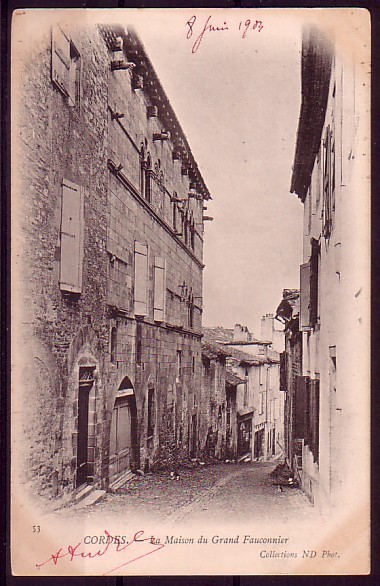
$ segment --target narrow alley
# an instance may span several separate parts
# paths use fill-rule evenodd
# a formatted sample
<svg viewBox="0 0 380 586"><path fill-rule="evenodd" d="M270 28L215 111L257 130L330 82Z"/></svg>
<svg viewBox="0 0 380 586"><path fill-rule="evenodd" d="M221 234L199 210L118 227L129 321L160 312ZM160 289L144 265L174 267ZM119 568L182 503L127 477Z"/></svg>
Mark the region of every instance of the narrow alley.
<svg viewBox="0 0 380 586"><path fill-rule="evenodd" d="M243 464L223 463L211 464L190 469L181 469L177 480L167 471L135 477L129 484L105 496L99 503L83 508L71 507L59 510L56 514L60 516L81 517L101 514L103 518L122 517L131 522L153 518L158 522L165 520L171 523L191 524L195 522L234 524L247 521L271 521L284 523L296 520L318 519L318 513L299 488L288 486L280 488L271 474L279 462L253 462Z"/></svg>
<svg viewBox="0 0 380 586"><path fill-rule="evenodd" d="M370 14L367 10L347 8L331 19L329 10L189 9L177 10L119 10L116 23L108 10L15 10L12 20L12 155L11 231L12 319L9 370L11 480L10 484L12 571L16 576L136 574L293 574L369 572L370 531L370 229Z"/></svg>

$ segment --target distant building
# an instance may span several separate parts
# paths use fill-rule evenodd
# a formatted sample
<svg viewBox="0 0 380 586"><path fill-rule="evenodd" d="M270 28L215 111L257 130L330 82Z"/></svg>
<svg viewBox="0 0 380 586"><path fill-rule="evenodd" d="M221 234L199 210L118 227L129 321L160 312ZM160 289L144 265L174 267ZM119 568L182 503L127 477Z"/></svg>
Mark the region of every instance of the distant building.
<svg viewBox="0 0 380 586"><path fill-rule="evenodd" d="M280 353L284 351L284 333L282 329L275 328L275 317L272 313L268 313L262 317L261 322L261 340L271 342L271 348L276 351Z"/></svg>
<svg viewBox="0 0 380 586"><path fill-rule="evenodd" d="M237 436L236 417L237 387L245 383L245 379L240 378L225 366L230 351L221 345L207 340L202 343L202 386L199 409L199 449L194 448L190 454L194 457L199 456L204 459L210 458L223 459L235 459L237 452Z"/></svg>
<svg viewBox="0 0 380 586"><path fill-rule="evenodd" d="M300 277L300 308L298 317L292 310L287 321L287 364L296 365L296 389L293 377L287 376L287 397L296 397L297 408L293 427L289 428L287 455L297 468L304 490L315 504L326 511L333 506L364 499L368 491L369 440L368 402L363 394L368 393L369 369L368 301L369 295L369 272L368 217L369 168L366 150L369 134L367 92L366 87L368 72L364 72L365 56L354 55L353 47L344 46L344 55L314 27L304 31L302 50L302 99L291 188L304 204L304 229L303 260ZM300 354L297 321L302 339L302 359ZM294 440L299 442L295 455Z"/></svg>
<svg viewBox="0 0 380 586"><path fill-rule="evenodd" d="M236 400L237 428L237 457L249 456L253 459L268 459L283 454L284 446L284 393L280 392L279 385L279 369L280 357L279 353L271 349L271 341L261 342L253 337L246 326L236 324L234 330L217 327L203 329L206 339L212 340L225 348L229 355L226 359L228 372L232 373L245 383L237 386Z"/></svg>
<svg viewBox="0 0 380 586"><path fill-rule="evenodd" d="M131 470L173 466L191 456L198 441L202 359L201 340L203 249L203 204L210 196L180 125L141 42L133 31L111 26L81 26L71 21L70 25L63 22L41 30L35 43L15 30L18 65L13 81L13 145L19 163L13 167L15 249L13 253L14 303L18 310L13 329L15 370L13 376L15 424L20 416L27 459L22 471L36 492L54 496L71 492L87 484L105 488Z"/></svg>

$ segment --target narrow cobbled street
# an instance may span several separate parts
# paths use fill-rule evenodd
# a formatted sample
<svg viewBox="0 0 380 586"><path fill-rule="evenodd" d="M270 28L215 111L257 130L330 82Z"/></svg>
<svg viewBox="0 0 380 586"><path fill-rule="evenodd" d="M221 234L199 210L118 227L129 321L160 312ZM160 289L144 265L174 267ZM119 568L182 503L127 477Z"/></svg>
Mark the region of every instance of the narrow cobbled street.
<svg viewBox="0 0 380 586"><path fill-rule="evenodd" d="M301 490L295 487L285 486L281 490L270 475L278 463L256 462L241 464L216 463L189 469L181 469L177 480L172 478L168 471L136 477L125 486L112 493L108 493L102 501L82 509L63 509L57 514L78 517L102 514L105 518L122 517L131 521L149 519L174 523L212 522L235 523L249 519L257 521L282 521L315 519L318 514Z"/></svg>

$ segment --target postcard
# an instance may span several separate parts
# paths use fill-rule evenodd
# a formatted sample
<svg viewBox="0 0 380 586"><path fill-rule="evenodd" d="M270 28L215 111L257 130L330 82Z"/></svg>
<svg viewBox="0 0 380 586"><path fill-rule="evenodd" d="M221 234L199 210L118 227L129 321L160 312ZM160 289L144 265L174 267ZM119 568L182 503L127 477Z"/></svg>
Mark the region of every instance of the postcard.
<svg viewBox="0 0 380 586"><path fill-rule="evenodd" d="M369 329L370 269L370 14L364 9L207 9L31 9L14 11L12 21L12 178L11 570L15 576L296 575L368 574L370 570L370 430Z"/></svg>

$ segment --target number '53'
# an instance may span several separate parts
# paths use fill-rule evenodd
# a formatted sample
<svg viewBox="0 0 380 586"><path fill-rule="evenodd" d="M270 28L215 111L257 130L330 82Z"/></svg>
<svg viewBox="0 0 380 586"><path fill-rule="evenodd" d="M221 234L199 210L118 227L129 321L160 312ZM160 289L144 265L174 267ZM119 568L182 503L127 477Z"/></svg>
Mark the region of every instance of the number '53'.
<svg viewBox="0 0 380 586"><path fill-rule="evenodd" d="M40 533L41 530L39 525L33 525L33 533Z"/></svg>

